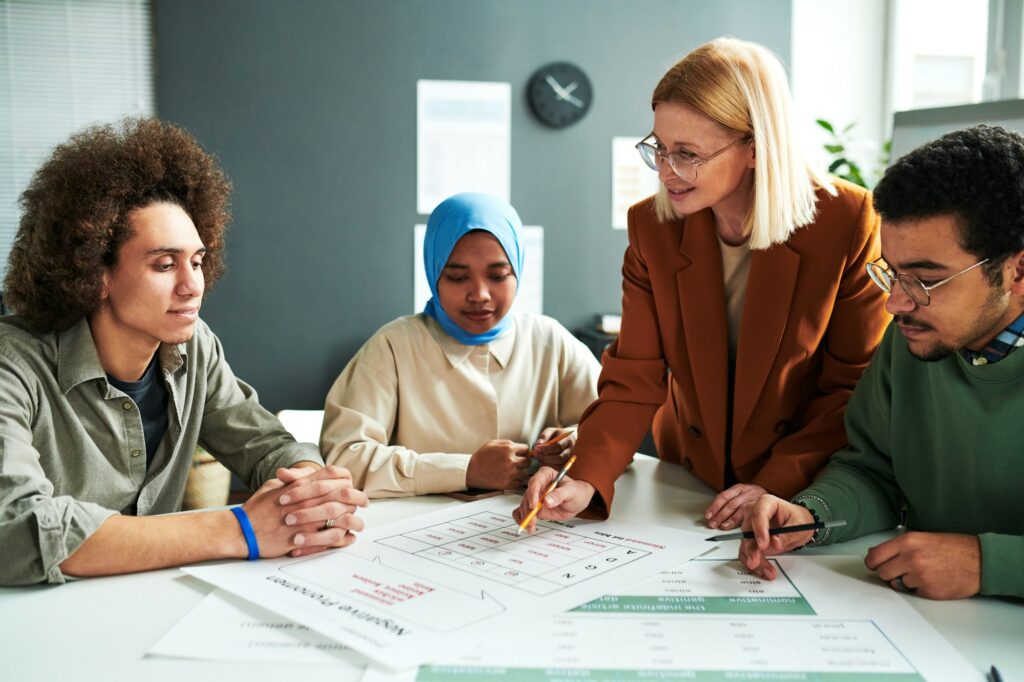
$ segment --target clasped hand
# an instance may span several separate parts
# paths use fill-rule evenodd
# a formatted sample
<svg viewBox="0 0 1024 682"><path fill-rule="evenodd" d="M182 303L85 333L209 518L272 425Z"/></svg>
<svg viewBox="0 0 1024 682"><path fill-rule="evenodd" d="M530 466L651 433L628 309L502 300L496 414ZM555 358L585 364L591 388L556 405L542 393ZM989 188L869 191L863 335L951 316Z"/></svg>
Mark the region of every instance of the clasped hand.
<svg viewBox="0 0 1024 682"><path fill-rule="evenodd" d="M355 513L358 507L367 507L369 500L365 493L353 487L351 474L347 469L333 465L317 469L298 467L277 469L277 478L267 481L243 506L249 517L258 540L261 557L266 558L287 554L296 557L350 544L356 539L352 532L363 531L364 523ZM324 527L329 518L334 520L331 528Z"/></svg>

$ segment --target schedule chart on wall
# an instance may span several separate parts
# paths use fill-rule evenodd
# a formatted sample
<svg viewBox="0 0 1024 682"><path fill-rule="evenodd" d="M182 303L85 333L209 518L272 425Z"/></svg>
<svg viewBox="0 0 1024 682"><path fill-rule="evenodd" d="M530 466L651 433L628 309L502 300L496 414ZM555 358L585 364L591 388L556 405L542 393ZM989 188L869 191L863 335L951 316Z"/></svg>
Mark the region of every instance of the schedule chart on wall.
<svg viewBox="0 0 1024 682"><path fill-rule="evenodd" d="M434 659L450 644L481 633L514 631L670 569L708 550L702 533L617 521L542 522L535 534L516 536L511 512L521 498L503 495L400 521L366 532L349 548L306 558L184 568L192 575L349 646L382 665L392 668L411 667Z"/></svg>

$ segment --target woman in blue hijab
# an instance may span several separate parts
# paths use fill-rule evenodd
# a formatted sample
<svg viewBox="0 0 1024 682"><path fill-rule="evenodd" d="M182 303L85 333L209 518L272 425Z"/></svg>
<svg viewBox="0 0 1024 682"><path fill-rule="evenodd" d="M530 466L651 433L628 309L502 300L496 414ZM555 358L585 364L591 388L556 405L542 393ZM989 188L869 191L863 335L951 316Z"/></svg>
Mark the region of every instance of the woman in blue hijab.
<svg viewBox="0 0 1024 682"><path fill-rule="evenodd" d="M522 487L528 476L531 454L528 443L539 443L576 425L584 409L595 399L599 365L589 350L554 319L534 314L510 314L524 266L521 219L510 205L490 195L464 192L438 204L428 221L424 244L424 265L432 296L421 314L401 317L378 330L344 369L327 395L320 447L326 460L351 470L355 486L376 497L455 492L471 489L504 490ZM571 450L574 435L533 451L544 463L555 464Z"/></svg>

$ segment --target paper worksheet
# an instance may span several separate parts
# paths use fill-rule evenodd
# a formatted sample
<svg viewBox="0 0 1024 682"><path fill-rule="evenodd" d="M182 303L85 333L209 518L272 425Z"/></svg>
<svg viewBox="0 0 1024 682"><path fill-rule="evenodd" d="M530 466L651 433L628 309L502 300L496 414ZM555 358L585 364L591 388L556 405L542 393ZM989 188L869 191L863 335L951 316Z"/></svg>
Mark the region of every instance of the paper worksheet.
<svg viewBox="0 0 1024 682"><path fill-rule="evenodd" d="M365 667L365 661L348 647L222 590L214 590L147 651L149 655L206 660L271 663L298 663L333 667L332 680L345 679L359 680Z"/></svg>
<svg viewBox="0 0 1024 682"><path fill-rule="evenodd" d="M390 524L362 534L358 542L347 549L307 558L191 567L184 571L347 645L385 667L406 668L435 659L454 642L489 633L496 637L534 627L537 622L675 566L706 551L705 535L688 531L617 521L540 522L536 534L517 536L511 514L520 497L506 494Z"/></svg>
<svg viewBox="0 0 1024 682"><path fill-rule="evenodd" d="M982 675L940 636L928 622L899 595L877 581L864 567L861 557L782 557L776 561L781 575L773 582L762 581L746 572L736 560L695 560L609 598L598 600L579 610L551 618L500 642L481 638L465 644L434 664L397 674L370 667L363 682L461 682L480 679L501 679L528 682L553 679L626 680L711 680L766 679L884 682L942 679L983 680Z"/></svg>

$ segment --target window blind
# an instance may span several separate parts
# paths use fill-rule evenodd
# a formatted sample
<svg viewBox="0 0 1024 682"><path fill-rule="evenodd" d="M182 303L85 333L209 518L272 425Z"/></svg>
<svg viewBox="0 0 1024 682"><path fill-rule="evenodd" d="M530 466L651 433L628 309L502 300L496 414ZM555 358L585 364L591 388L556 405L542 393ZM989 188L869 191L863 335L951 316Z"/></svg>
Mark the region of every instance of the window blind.
<svg viewBox="0 0 1024 682"><path fill-rule="evenodd" d="M151 17L149 0L0 0L0 278L6 271L8 254L21 217L17 201L33 174L57 144L88 125L112 122L129 115L146 116L154 113Z"/></svg>

